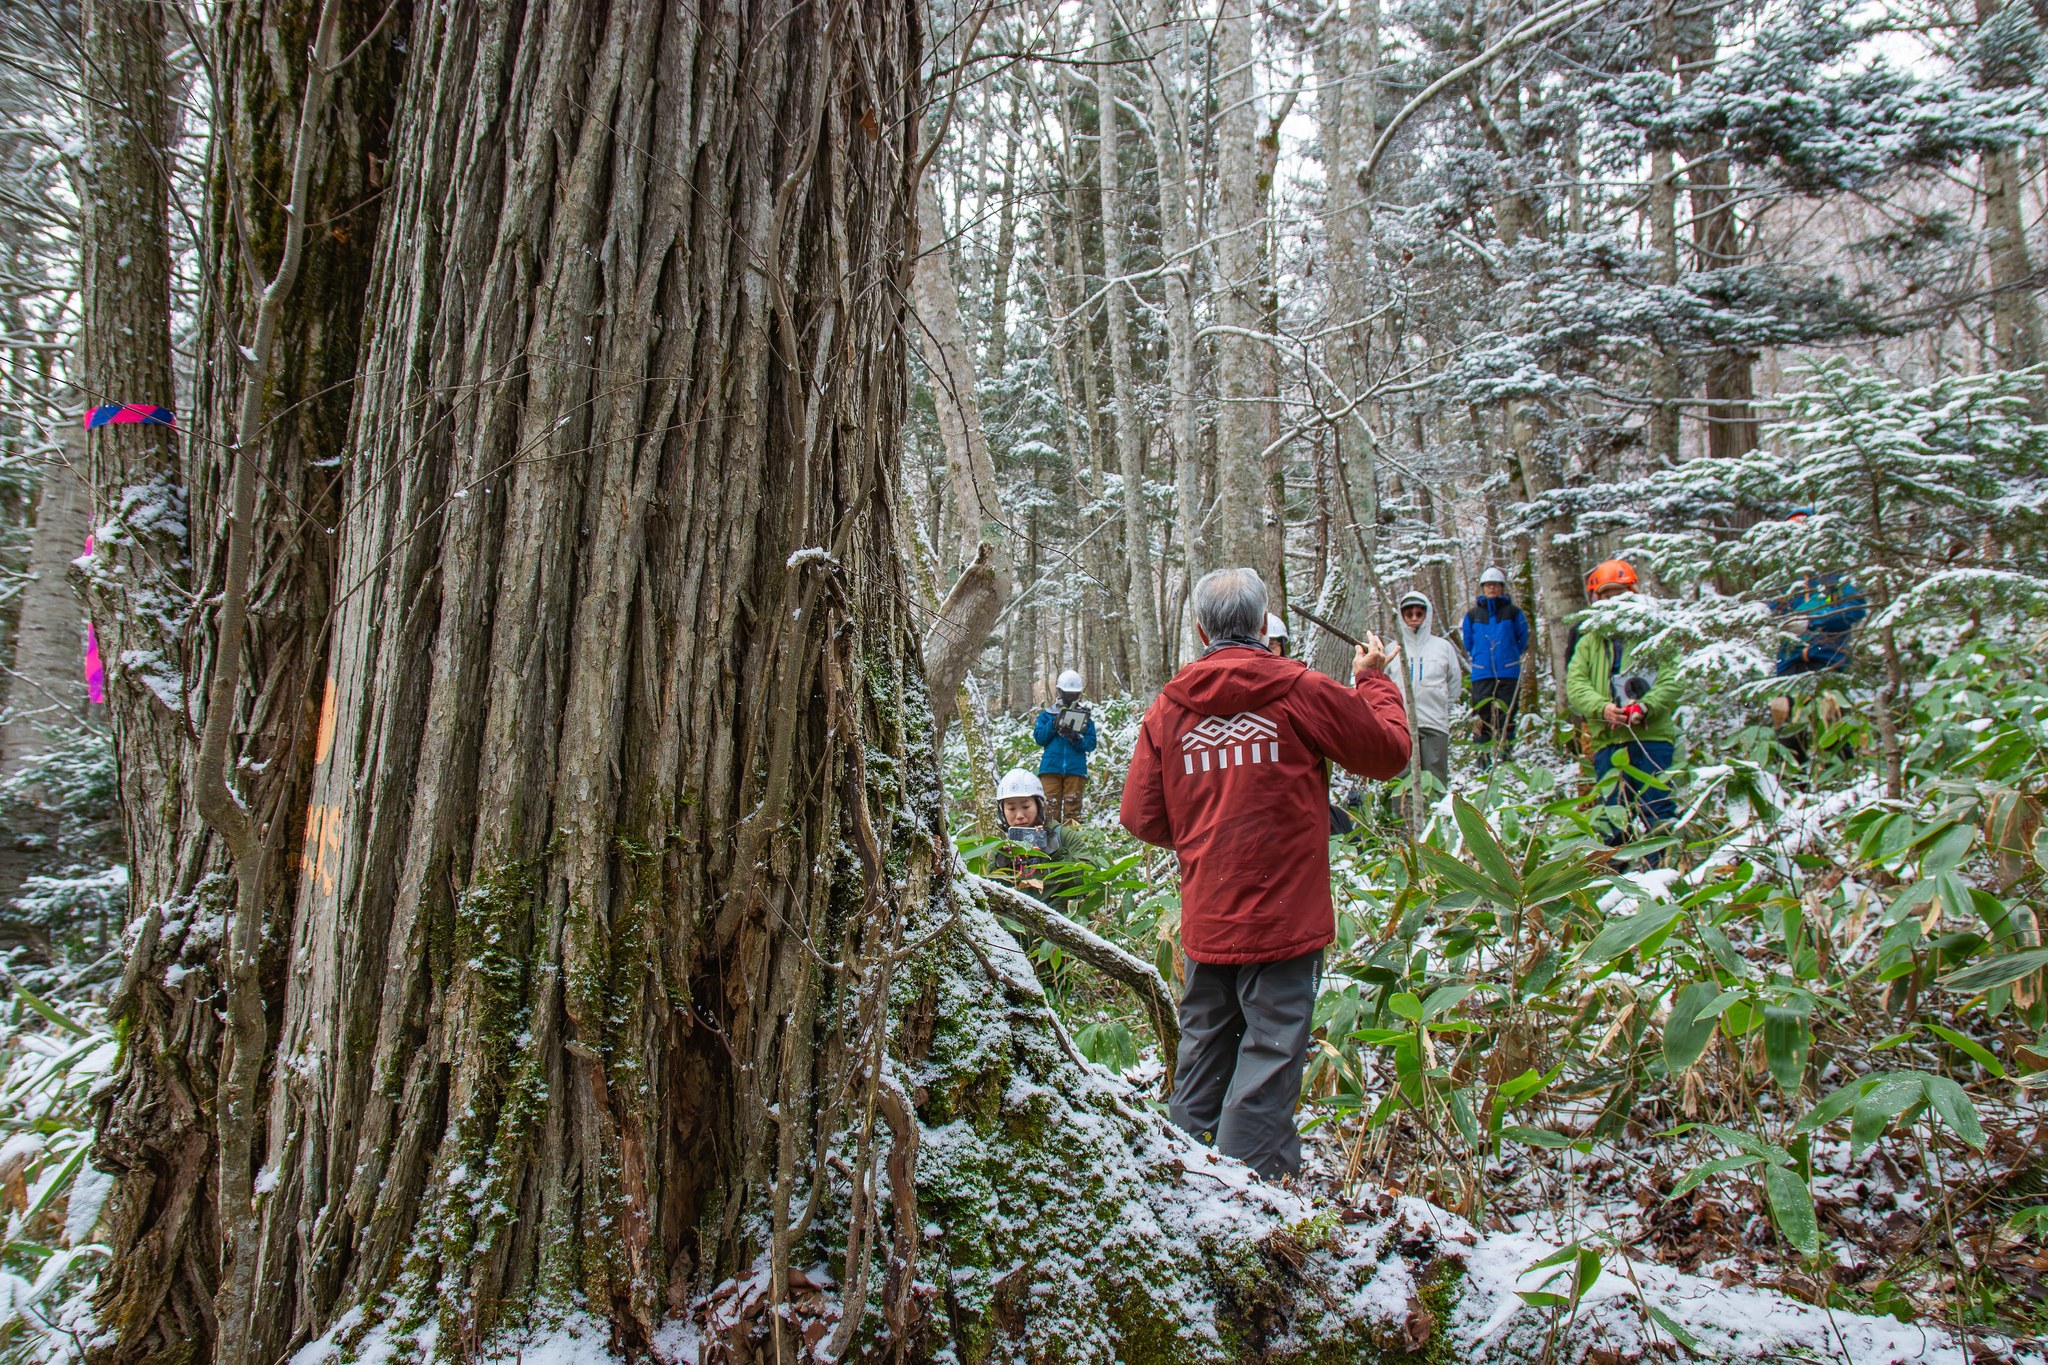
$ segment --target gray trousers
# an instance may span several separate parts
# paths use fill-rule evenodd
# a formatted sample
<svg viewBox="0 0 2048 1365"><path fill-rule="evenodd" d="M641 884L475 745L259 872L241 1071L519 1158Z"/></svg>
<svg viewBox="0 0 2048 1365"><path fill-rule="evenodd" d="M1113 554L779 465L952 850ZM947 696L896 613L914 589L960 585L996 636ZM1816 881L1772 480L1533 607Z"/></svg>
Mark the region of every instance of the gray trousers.
<svg viewBox="0 0 2048 1365"><path fill-rule="evenodd" d="M1451 741L1448 732L1420 728L1417 733L1417 747L1419 751L1419 765L1422 772L1433 775L1447 791Z"/></svg>
<svg viewBox="0 0 2048 1365"><path fill-rule="evenodd" d="M1186 991L1179 1007L1181 1037L1170 1114L1175 1125L1247 1164L1268 1179L1299 1172L1300 1136L1294 1122L1323 956L1319 951L1273 963L1226 966L1189 962Z"/></svg>

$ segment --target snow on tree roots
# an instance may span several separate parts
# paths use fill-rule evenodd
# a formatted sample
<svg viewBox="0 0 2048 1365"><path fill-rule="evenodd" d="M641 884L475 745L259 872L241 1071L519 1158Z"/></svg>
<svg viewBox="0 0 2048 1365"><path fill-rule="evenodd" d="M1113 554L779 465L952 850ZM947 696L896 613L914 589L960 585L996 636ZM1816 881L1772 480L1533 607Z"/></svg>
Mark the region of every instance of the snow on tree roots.
<svg viewBox="0 0 2048 1365"><path fill-rule="evenodd" d="M1364 1209L1321 1208L1195 1143L1075 1051L1019 946L976 896L960 894L955 919L897 978L892 1007L899 1061L921 1123L916 1182L922 1241L913 1296L920 1310L907 1357L937 1361L1152 1362L1275 1361L1487 1365L1551 1358L1564 1363L1811 1355L1859 1365L1968 1364L1965 1352L1941 1333L1887 1319L1823 1311L1768 1291L1727 1287L1652 1264L1611 1262L1573 1312L1528 1306L1517 1293L1542 1281L1527 1269L1554 1249L1529 1235L1480 1235L1466 1220L1414 1198L1381 1193ZM748 1279L726 1281L652 1343L664 1361L766 1361L777 1358L765 1258ZM839 1315L845 1185L835 1215L820 1217L810 1271L794 1273L781 1317L783 1358L820 1359ZM293 1365L369 1364L442 1357L429 1303L411 1303L373 1322L357 1311L293 1357ZM484 1348L483 1358L561 1365L611 1362L607 1327L572 1303L535 1306ZM848 1358L895 1358L881 1307L871 1304Z"/></svg>

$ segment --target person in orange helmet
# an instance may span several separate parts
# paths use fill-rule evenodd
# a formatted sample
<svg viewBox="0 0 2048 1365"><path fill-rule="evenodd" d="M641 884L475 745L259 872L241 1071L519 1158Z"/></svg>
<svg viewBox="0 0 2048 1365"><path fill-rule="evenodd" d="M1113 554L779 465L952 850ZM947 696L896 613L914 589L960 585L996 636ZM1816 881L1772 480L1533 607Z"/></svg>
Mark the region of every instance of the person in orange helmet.
<svg viewBox="0 0 2048 1365"><path fill-rule="evenodd" d="M1566 676L1569 707L1585 722L1593 744L1596 780L1603 779L1624 756L1628 768L1645 775L1643 781L1624 773L1608 804L1623 806L1653 829L1675 818L1676 804L1671 787L1658 778L1674 761L1678 708L1684 697L1676 669L1637 657L1626 634L1596 622L1588 626L1573 652ZM1639 585L1635 569L1624 560L1612 559L1598 564L1585 578L1588 595L1597 603L1633 593ZM1625 825L1614 833L1615 842L1625 842L1630 835Z"/></svg>

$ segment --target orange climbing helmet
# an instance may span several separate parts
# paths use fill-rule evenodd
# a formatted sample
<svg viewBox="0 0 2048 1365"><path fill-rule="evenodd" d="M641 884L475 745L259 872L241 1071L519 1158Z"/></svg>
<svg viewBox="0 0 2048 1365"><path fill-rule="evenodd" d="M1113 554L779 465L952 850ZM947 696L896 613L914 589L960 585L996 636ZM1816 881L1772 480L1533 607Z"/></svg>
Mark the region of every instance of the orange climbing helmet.
<svg viewBox="0 0 2048 1365"><path fill-rule="evenodd" d="M1588 597L1597 596L1602 589L1619 585L1634 591L1638 585L1637 575L1631 564L1619 559L1610 559L1599 564L1586 576L1585 586Z"/></svg>

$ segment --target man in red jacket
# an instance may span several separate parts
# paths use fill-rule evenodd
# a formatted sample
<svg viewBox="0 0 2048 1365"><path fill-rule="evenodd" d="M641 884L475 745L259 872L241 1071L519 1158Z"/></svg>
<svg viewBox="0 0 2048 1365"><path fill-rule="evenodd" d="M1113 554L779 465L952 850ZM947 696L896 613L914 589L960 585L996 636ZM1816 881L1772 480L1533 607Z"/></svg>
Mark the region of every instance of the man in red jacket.
<svg viewBox="0 0 2048 1365"><path fill-rule="evenodd" d="M1267 594L1257 572L1241 568L1213 571L1196 584L1193 606L1205 653L1177 673L1147 711L1123 788L1121 822L1136 838L1177 852L1182 880L1181 931L1189 969L1180 1014L1182 1038L1170 1108L1175 1123L1270 1178L1298 1172L1301 1144L1294 1120L1324 949L1335 938L1328 855L1328 779L1331 760L1368 779L1391 780L1408 765L1409 736L1401 694L1383 669L1388 653L1376 636L1354 653L1352 688L1264 648Z"/></svg>

